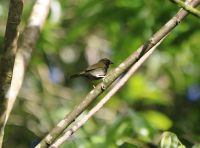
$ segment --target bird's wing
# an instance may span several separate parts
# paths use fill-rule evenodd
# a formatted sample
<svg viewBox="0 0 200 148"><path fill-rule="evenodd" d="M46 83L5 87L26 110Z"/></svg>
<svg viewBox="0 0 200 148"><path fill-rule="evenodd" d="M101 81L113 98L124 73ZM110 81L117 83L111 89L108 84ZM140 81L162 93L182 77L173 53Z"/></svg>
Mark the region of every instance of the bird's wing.
<svg viewBox="0 0 200 148"><path fill-rule="evenodd" d="M92 65L85 69L85 71L90 71L97 68L101 68L105 67L105 64L100 62L101 63L97 63L93 65Z"/></svg>

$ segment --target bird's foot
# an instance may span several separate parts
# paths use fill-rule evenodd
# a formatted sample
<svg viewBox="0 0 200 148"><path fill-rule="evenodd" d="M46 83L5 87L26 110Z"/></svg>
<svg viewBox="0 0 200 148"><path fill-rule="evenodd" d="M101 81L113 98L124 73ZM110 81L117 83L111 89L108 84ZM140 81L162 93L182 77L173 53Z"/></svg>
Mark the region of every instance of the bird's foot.
<svg viewBox="0 0 200 148"><path fill-rule="evenodd" d="M95 88L94 84L93 87L94 88Z"/></svg>
<svg viewBox="0 0 200 148"><path fill-rule="evenodd" d="M103 77L103 82L105 79L105 78L109 76L109 73L108 75Z"/></svg>

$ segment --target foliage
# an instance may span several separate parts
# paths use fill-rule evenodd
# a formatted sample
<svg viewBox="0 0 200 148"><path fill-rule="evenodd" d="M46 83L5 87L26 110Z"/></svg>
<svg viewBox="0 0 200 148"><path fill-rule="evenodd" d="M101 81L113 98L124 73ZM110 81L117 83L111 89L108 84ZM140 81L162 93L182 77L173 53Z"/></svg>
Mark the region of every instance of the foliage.
<svg viewBox="0 0 200 148"><path fill-rule="evenodd" d="M67 80L69 75L80 71L104 57L111 58L114 63L109 71L124 60L148 39L169 20L172 16L178 12L179 8L175 5L168 1L139 0L115 0L117 1L105 0L100 1L94 0L54 0L52 4L51 11L38 42L25 77L19 96L16 102L5 129L4 146L20 148L33 147L78 103L93 88L92 83L84 78L79 78L72 80ZM119 92L91 119L68 140L60 147L94 147L98 148L105 147L152 147L156 145L163 130L167 130L175 133L183 144L187 147L191 147L200 141L199 115L200 81L199 72L200 54L198 50L200 49L199 38L200 38L199 21L196 17L189 15L184 21L173 30L153 54ZM3 0L0 3L0 43L2 46L4 35L9 1ZM23 30L34 1L30 0L25 2L21 30ZM92 105L88 107L88 110L100 100L106 93L105 91ZM98 85L99 81L94 83ZM86 110L83 114L87 114Z"/></svg>

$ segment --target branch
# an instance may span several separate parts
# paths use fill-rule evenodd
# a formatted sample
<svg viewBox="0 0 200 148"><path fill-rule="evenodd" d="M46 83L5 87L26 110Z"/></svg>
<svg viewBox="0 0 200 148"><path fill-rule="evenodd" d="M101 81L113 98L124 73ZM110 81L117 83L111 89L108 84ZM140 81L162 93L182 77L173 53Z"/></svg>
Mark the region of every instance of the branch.
<svg viewBox="0 0 200 148"><path fill-rule="evenodd" d="M17 48L17 44L19 36L20 26L24 0L11 0L10 3L6 29L3 47L0 64L0 89L1 87L0 94L0 147L2 146L4 131L5 124L8 116L7 111L8 101L9 97L10 87L12 77L12 73L13 69L15 56Z"/></svg>
<svg viewBox="0 0 200 148"><path fill-rule="evenodd" d="M98 104L89 111L87 115L86 115L74 126L68 131L52 145L50 148L57 148L62 144L75 132L87 121L108 101L126 82L134 73L142 64L152 53L163 40L168 34L163 38L153 47L137 61L125 75L111 90Z"/></svg>
<svg viewBox="0 0 200 148"><path fill-rule="evenodd" d="M15 59L13 72L13 76L11 86L9 101L8 106L7 114L9 115L11 111L20 89L24 78L25 72L27 68L32 55L32 53L35 47L40 34L48 14L50 8L51 0L36 0L31 13L29 17L28 22L22 35L19 44Z"/></svg>
<svg viewBox="0 0 200 148"><path fill-rule="evenodd" d="M177 4L178 6L183 8L188 11L193 15L199 18L200 18L200 11L199 11L196 9L192 7L190 7L190 5L185 4L183 1L179 0L168 0L171 1L173 3Z"/></svg>
<svg viewBox="0 0 200 148"><path fill-rule="evenodd" d="M51 145L54 140L73 122L74 122L77 117L102 93L106 89L120 76L141 57L158 42L184 19L189 13L189 12L183 9L182 9L168 22L155 34L143 45L138 49L122 63L113 71L111 73L105 80L95 87L95 89L90 92L67 116L57 124L57 126L39 143L36 148L45 148ZM200 0L192 0L190 3L191 6L195 7L200 4Z"/></svg>

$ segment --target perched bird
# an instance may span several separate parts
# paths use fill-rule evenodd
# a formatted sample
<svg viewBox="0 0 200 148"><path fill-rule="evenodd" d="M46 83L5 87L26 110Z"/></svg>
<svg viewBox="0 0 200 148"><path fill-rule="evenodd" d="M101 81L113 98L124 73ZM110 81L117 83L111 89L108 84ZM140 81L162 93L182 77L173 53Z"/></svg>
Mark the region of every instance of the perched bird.
<svg viewBox="0 0 200 148"><path fill-rule="evenodd" d="M106 58L102 59L95 64L90 66L83 71L78 73L72 74L69 78L69 80L77 77L85 77L91 80L98 80L102 78L103 78L107 77L105 76L107 72L107 70L111 64L112 64L114 63L110 60Z"/></svg>

